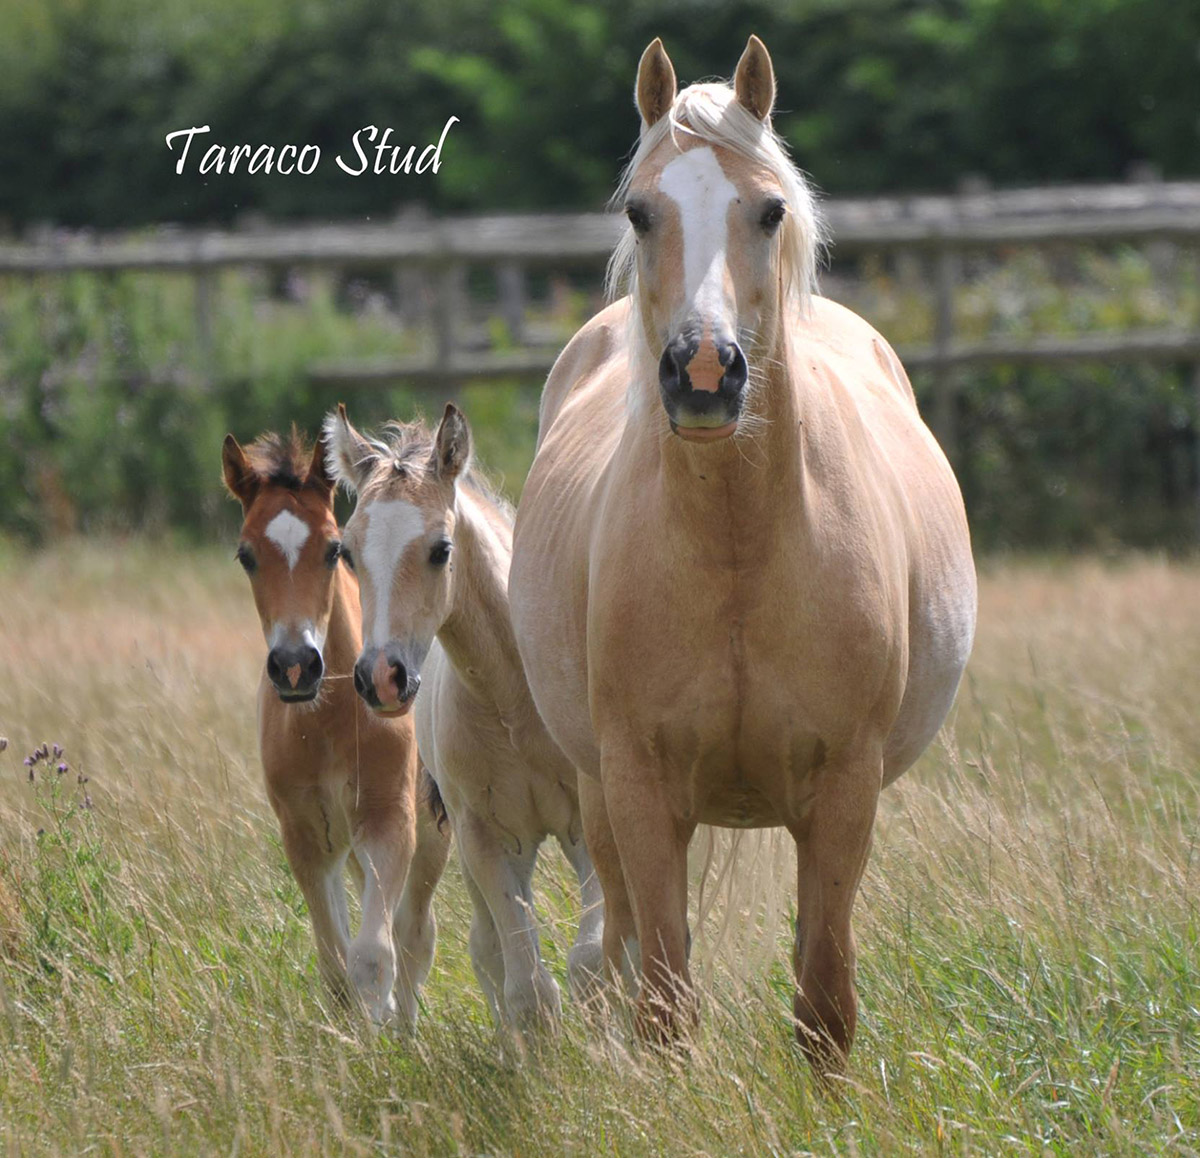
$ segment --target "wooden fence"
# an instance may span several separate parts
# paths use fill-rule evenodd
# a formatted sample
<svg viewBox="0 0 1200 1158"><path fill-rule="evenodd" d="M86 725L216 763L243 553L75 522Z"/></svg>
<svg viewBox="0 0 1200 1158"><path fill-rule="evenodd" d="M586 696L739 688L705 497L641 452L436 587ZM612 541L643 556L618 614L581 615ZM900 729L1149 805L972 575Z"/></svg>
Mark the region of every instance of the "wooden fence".
<svg viewBox="0 0 1200 1158"><path fill-rule="evenodd" d="M214 272L227 267L384 269L394 271L401 311L428 322L434 341L426 354L402 359L313 365L313 379L343 385L404 382L440 386L469 379L545 375L558 347L527 343L526 270L603 267L625 221L610 214L509 216L440 219L409 213L385 224L284 226L226 231L161 228L152 232L104 236L49 233L24 243L0 243L0 273L34 276L78 271L177 271L194 277L196 322L202 345L211 343ZM826 201L834 262L870 253L917 252L930 268L935 325L931 345L899 350L906 365L933 371L931 424L953 458L955 449L953 371L962 366L985 363L1150 360L1192 363L1200 401L1200 318L1182 318L1173 330L963 341L955 337L954 304L963 253L1012 246L1170 242L1195 250L1200 244L1200 183L1158 183L970 193L959 196ZM469 351L461 334L468 269L492 266L499 297L498 310L517 346L509 351Z"/></svg>

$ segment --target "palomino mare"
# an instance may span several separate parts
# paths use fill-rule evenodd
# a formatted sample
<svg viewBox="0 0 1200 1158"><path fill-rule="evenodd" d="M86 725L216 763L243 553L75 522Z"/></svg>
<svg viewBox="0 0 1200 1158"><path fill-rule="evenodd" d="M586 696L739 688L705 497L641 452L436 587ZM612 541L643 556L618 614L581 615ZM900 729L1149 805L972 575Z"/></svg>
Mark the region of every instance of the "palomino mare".
<svg viewBox="0 0 1200 1158"><path fill-rule="evenodd" d="M606 900L605 957L613 969L625 943L642 965L639 1028L653 1037L672 1035L695 1013L686 957L687 847L697 824L789 828L798 849L798 919L795 945L797 1034L818 1068L843 1062L857 1023L851 909L866 861L880 789L907 769L934 737L954 698L973 638L976 592L967 525L953 471L920 418L906 374L888 344L862 319L812 293L818 228L811 197L770 125L775 76L765 47L752 36L730 85L698 84L677 95L674 72L659 40L645 50L636 83L642 138L619 191L631 228L614 256L614 275L630 292L587 324L563 351L544 388L537 455L519 507L510 588L514 626L533 696L551 734L578 769L586 835Z"/></svg>
<svg viewBox="0 0 1200 1158"><path fill-rule="evenodd" d="M362 697L382 716L403 716L415 704L416 731L422 756L441 792L456 838L474 910L469 942L472 964L498 1023L522 1029L557 1020L561 1007L558 985L541 960L530 886L540 843L554 835L579 879L583 909L577 939L567 961L573 989L586 993L602 969L603 900L582 835L574 770L546 732L528 691L510 621L506 587L511 554L511 512L470 469L471 443L467 420L450 404L435 435L420 424L389 424L381 438L365 438L350 424L342 407L327 420L326 434L335 476L359 497L345 529L344 557L356 567L361 586L365 626L363 651L355 667L355 683Z"/></svg>
<svg viewBox="0 0 1200 1158"><path fill-rule="evenodd" d="M244 521L236 557L247 572L269 651L257 694L260 750L269 799L279 819L286 856L309 907L321 974L339 1000L356 996L377 1025L398 1017L407 1027L416 1023L418 991L432 964L437 929L430 902L448 857L449 845L428 808L418 807L418 750L410 721L381 719L365 709L353 690L350 673L362 639L357 583L340 561L341 540L333 509L333 489L320 443L311 451L295 432L287 439L265 434L244 450L230 434L223 445L225 485L243 505ZM343 871L349 856L363 902L361 926L351 943Z"/></svg>

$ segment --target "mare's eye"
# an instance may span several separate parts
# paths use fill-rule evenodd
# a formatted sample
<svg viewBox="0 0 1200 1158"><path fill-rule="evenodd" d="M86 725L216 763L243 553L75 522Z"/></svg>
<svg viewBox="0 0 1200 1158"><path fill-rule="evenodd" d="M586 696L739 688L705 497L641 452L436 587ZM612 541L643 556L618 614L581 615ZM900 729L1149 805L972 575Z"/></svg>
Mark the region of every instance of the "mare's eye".
<svg viewBox="0 0 1200 1158"><path fill-rule="evenodd" d="M255 561L253 553L247 544L240 544L237 550L235 557L245 571L249 574L253 572L255 568Z"/></svg>
<svg viewBox="0 0 1200 1158"><path fill-rule="evenodd" d="M334 540L328 544L325 557L326 566L331 569L335 568L343 549L340 541Z"/></svg>
<svg viewBox="0 0 1200 1158"><path fill-rule="evenodd" d="M445 565L450 557L452 545L449 540L442 540L434 546L431 550L429 558L431 564L439 567Z"/></svg>
<svg viewBox="0 0 1200 1158"><path fill-rule="evenodd" d="M781 201L776 201L767 207L760 220L761 227L769 234L775 233L784 218L786 213L786 204Z"/></svg>
<svg viewBox="0 0 1200 1158"><path fill-rule="evenodd" d="M635 204L627 204L625 208L626 215L632 227L637 235L642 236L649 231L651 224L650 216L642 206Z"/></svg>
<svg viewBox="0 0 1200 1158"><path fill-rule="evenodd" d="M344 542L339 545L339 556L351 571L355 570L354 560L348 547L347 547Z"/></svg>

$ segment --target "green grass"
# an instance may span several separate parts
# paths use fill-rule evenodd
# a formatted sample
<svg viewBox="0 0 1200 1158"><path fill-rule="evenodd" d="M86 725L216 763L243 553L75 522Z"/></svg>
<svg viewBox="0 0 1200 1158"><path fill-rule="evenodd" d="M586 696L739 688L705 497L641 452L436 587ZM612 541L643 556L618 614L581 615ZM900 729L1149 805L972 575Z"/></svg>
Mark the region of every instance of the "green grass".
<svg viewBox="0 0 1200 1158"><path fill-rule="evenodd" d="M0 1116L9 1153L536 1154L1196 1153L1200 1146L1200 917L1197 912L1200 721L1192 695L1200 652L1200 568L1157 561L997 564L983 575L980 639L950 727L913 772L887 792L858 909L860 1027L847 1078L832 1094L815 1085L791 1038L787 938L793 868L779 843L758 845L752 905L739 893L730 935L716 935L722 907L698 929L696 955L705 986L703 1024L687 1048L667 1059L632 1045L618 1020L606 1034L569 1003L562 1035L523 1059L492 1031L465 952L469 906L453 863L438 899L439 951L415 1039L372 1036L328 1004L319 986L303 904L286 866L257 770L252 693L263 647L247 589L228 554L125 543L67 545L47 553L0 550L0 732L10 743L0 757ZM574 909L565 866L555 853L538 876L548 959L562 981ZM41 741L63 745L67 774L40 761L32 784L22 758Z"/></svg>

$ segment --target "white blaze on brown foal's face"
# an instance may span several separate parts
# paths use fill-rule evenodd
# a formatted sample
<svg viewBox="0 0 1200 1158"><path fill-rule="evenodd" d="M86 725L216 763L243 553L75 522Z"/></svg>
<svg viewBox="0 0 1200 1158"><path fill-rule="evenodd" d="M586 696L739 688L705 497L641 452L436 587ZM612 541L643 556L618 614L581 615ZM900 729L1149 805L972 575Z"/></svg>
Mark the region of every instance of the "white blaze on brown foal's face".
<svg viewBox="0 0 1200 1158"><path fill-rule="evenodd" d="M307 702L317 697L324 671L323 648L333 604L334 576L340 558L340 538L332 505L333 483L326 472L322 444L310 451L295 433L288 439L266 435L244 450L230 434L223 447L223 473L228 490L242 502L244 518L236 557L248 575L267 646L267 674L281 699L290 702Z"/></svg>
<svg viewBox="0 0 1200 1158"><path fill-rule="evenodd" d="M732 95L725 86L693 86L676 108L675 73L659 40L650 45L640 62L636 96L643 123L642 141L623 186L623 204L632 227L633 254L625 243L624 260L634 265L637 308L645 340L658 359L659 393L674 432L691 441L715 441L733 434L742 416L755 357L771 343L785 293L783 246L795 246L797 225L782 229L790 211L811 228L811 205L805 189L797 184L768 121L774 98L774 73L765 47L753 36L739 63ZM705 117L707 124L694 126L687 120Z"/></svg>
<svg viewBox="0 0 1200 1158"><path fill-rule="evenodd" d="M451 562L455 524L456 479L469 461L470 443L465 420L456 408L449 406L432 446L427 432L421 439L417 428L393 424L388 439L366 439L350 423L342 406L325 424L336 478L358 496L356 507L344 530L343 556L358 574L363 617L363 650L354 669L355 687L368 704L383 715L405 715L420 687L420 671L435 636L448 615L453 601L453 568Z"/></svg>

